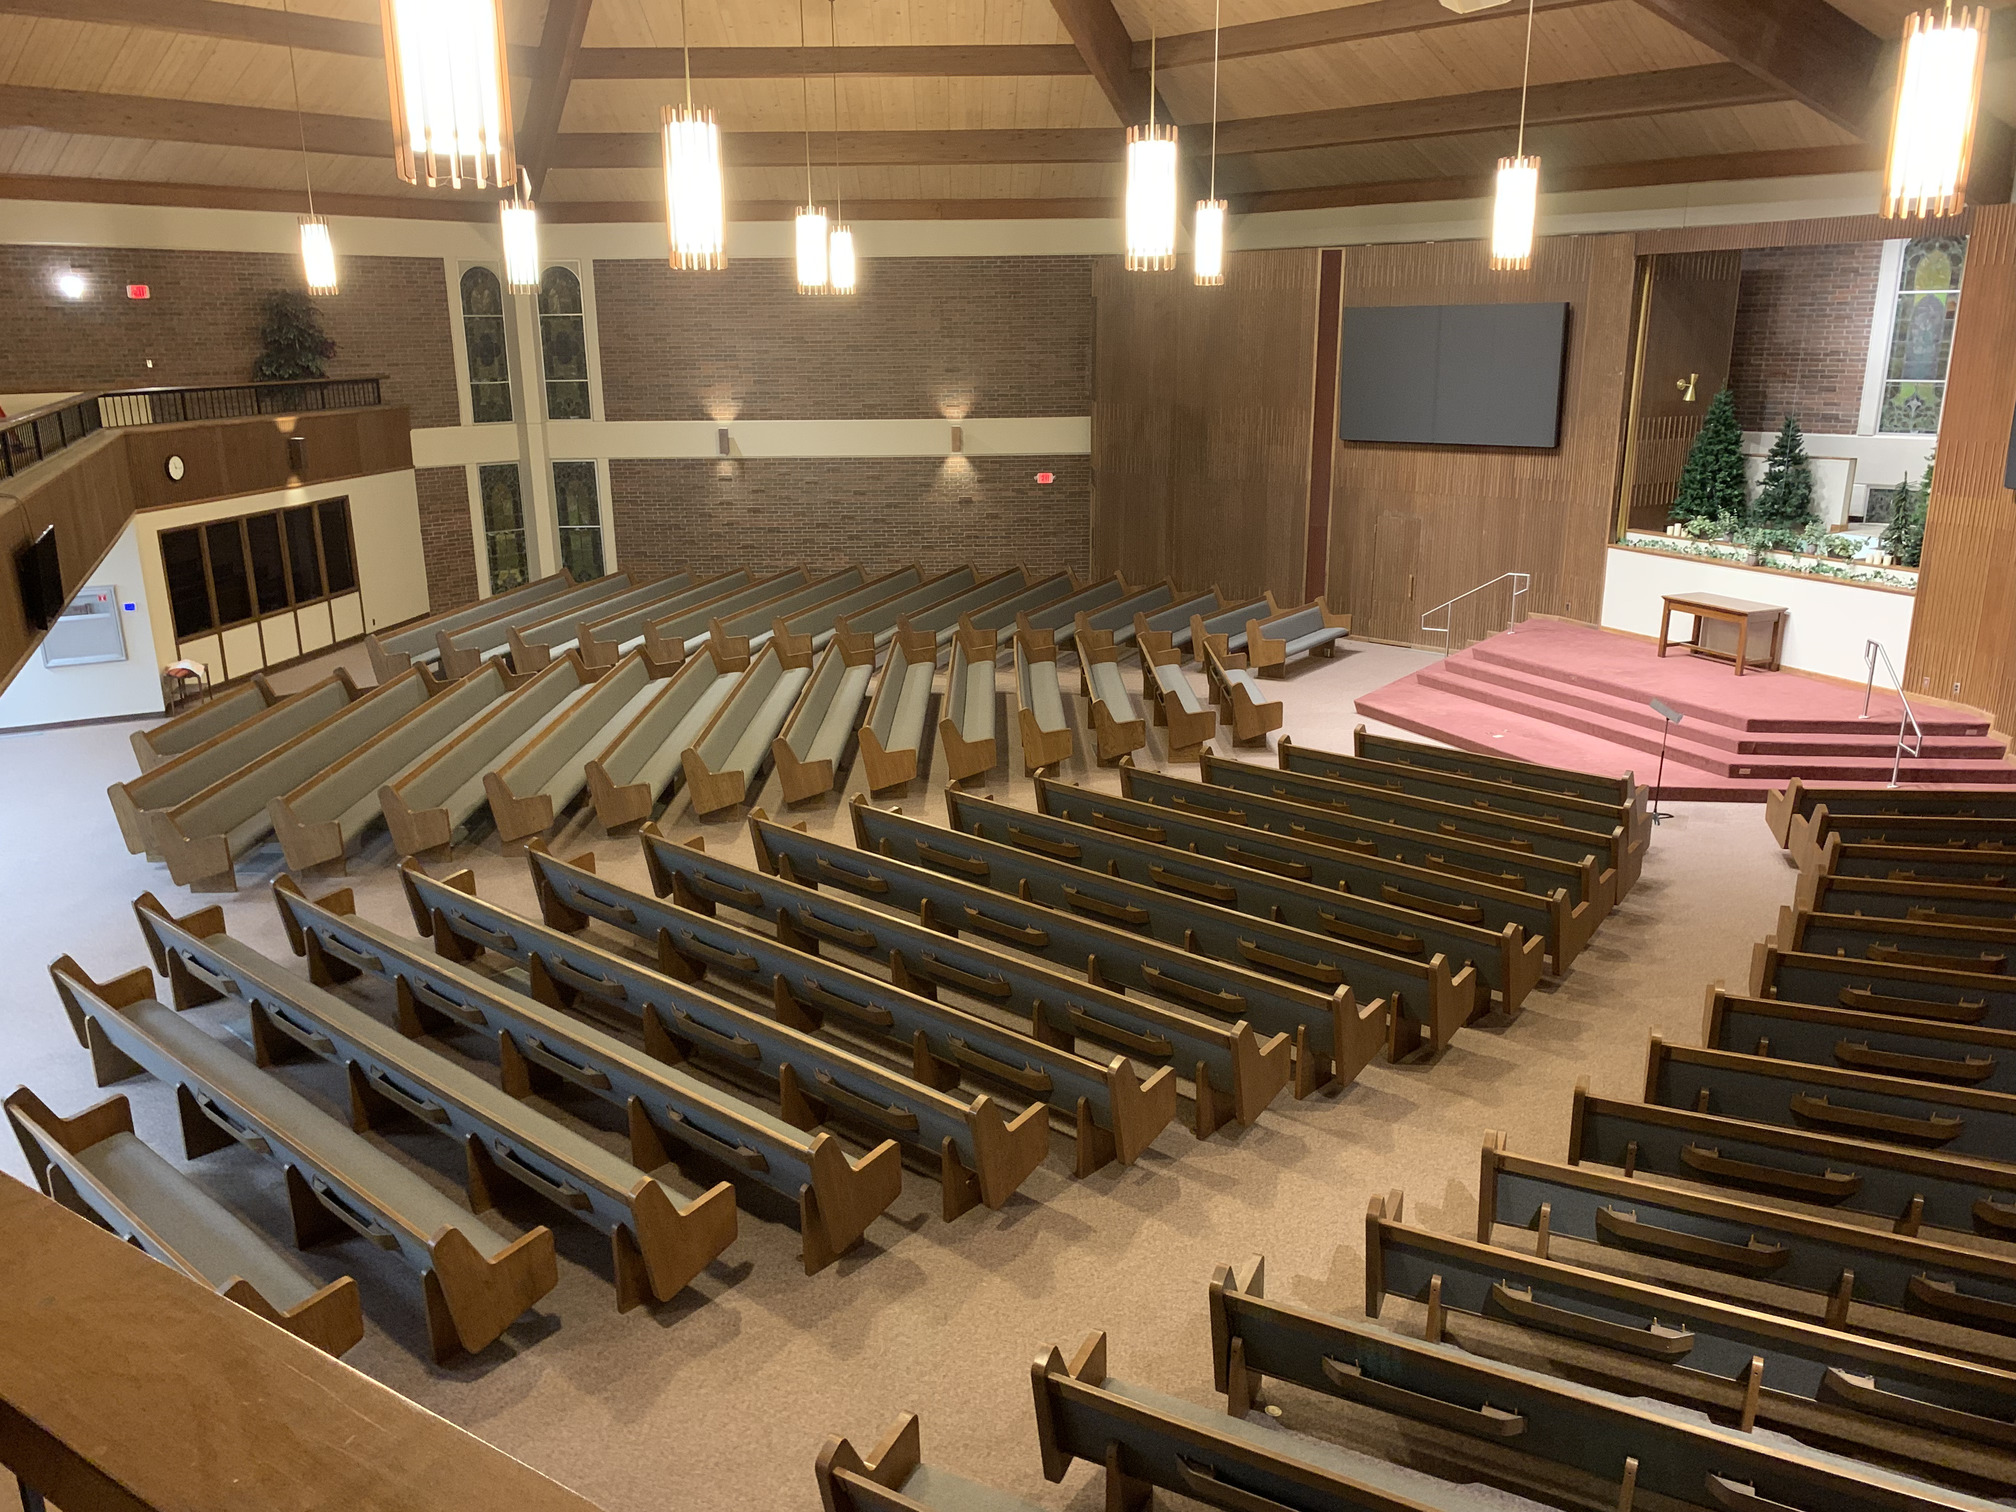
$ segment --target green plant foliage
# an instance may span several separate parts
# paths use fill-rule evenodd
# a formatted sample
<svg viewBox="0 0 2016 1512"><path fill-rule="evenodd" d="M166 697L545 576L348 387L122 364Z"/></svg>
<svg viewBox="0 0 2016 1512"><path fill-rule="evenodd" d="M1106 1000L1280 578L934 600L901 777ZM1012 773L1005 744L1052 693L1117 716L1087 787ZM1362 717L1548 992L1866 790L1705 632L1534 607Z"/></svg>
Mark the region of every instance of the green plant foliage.
<svg viewBox="0 0 2016 1512"><path fill-rule="evenodd" d="M270 294L263 304L260 331L262 348L253 365L254 381L284 381L326 377L327 361L335 355L336 345L323 328L318 307L305 293L284 289Z"/></svg>
<svg viewBox="0 0 2016 1512"><path fill-rule="evenodd" d="M1734 516L1739 524L1748 518L1747 486L1741 447L1741 433L1731 389L1724 388L1710 403L1702 429L1692 446L1682 472L1670 518L1682 522L1724 515Z"/></svg>
<svg viewBox="0 0 2016 1512"><path fill-rule="evenodd" d="M1908 477L1899 486L1892 505L1892 517L1881 537L1882 548L1899 565L1915 567L1920 565L1927 508L1930 492L1931 470L1930 465L1921 484L1914 485Z"/></svg>
<svg viewBox="0 0 2016 1512"><path fill-rule="evenodd" d="M1813 490L1810 463L1796 418L1787 415L1769 454L1759 492L1750 509L1752 522L1798 531L1814 519Z"/></svg>

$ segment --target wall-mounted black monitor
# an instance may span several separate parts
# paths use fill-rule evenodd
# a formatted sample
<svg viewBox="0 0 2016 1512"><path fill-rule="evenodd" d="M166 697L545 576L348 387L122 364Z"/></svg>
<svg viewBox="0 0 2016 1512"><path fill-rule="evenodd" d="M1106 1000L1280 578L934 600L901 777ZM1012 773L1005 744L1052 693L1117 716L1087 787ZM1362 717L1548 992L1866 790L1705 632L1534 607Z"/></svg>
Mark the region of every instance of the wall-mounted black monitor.
<svg viewBox="0 0 2016 1512"><path fill-rule="evenodd" d="M1565 303L1507 304L1346 308L1340 354L1340 439L1351 441L1490 447L1551 448L1558 446L1569 306Z"/></svg>
<svg viewBox="0 0 2016 1512"><path fill-rule="evenodd" d="M55 525L44 528L36 540L16 551L16 567L25 620L36 630L47 630L62 613L66 602L63 590Z"/></svg>

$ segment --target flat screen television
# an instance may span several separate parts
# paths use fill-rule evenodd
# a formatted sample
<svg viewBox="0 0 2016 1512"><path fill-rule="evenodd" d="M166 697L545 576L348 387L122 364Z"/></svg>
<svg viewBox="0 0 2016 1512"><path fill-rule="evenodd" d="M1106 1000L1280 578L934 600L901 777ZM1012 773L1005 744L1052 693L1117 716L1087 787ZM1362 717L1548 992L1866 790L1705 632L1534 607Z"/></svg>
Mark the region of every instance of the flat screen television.
<svg viewBox="0 0 2016 1512"><path fill-rule="evenodd" d="M36 630L47 630L61 614L65 606L55 525L44 529L32 542L16 551L16 568L25 620Z"/></svg>
<svg viewBox="0 0 2016 1512"><path fill-rule="evenodd" d="M1558 445L1569 308L1566 303L1507 304L1346 308L1340 354L1339 437L1347 441L1551 449Z"/></svg>

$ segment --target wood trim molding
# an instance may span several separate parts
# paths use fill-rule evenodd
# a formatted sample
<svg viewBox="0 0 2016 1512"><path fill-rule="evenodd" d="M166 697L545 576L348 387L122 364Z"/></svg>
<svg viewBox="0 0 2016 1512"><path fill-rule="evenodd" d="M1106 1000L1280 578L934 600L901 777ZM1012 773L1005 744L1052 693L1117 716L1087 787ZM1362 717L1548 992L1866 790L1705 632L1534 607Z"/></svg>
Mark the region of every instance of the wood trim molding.
<svg viewBox="0 0 2016 1512"><path fill-rule="evenodd" d="M1071 44L1029 45L902 45L821 47L695 47L691 53L692 76L699 79L798 77L836 74L881 77L1031 77L1084 75L1089 71L1079 50ZM685 57L678 47L605 47L581 49L575 72L576 79L678 79L685 74Z"/></svg>
<svg viewBox="0 0 2016 1512"><path fill-rule="evenodd" d="M1219 56L1225 60L1349 43L1383 36L1426 31L1474 22L1505 19L1514 12L1497 9L1462 15L1445 8L1438 0L1369 0L1365 3L1224 27L1219 36ZM1158 61L1164 68L1211 63L1213 34L1206 30L1163 37L1158 44ZM1542 12L1586 6L1602 0L1535 0L1535 9ZM1134 43L1134 66L1146 68L1148 51L1146 42Z"/></svg>

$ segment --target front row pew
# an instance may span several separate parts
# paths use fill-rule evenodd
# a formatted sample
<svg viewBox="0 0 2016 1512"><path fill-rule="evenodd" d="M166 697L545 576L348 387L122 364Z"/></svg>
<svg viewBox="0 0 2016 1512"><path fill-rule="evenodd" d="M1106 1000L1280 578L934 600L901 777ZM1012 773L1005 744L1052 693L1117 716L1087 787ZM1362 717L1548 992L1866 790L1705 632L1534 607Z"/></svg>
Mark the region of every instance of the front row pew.
<svg viewBox="0 0 2016 1512"><path fill-rule="evenodd" d="M611 1239L618 1310L674 1297L733 1240L737 1228L733 1190L725 1183L684 1205L664 1182L565 1125L540 1114L448 1057L415 1042L226 934L221 910L213 908L176 920L150 895L141 896L134 908L157 969L170 979L177 1010L230 996L245 1006L260 1064L303 1050L343 1068L348 1084L353 1125L361 1130L401 1112L459 1143L467 1154L470 1203L479 1212L494 1206L500 1184L508 1177L603 1232Z"/></svg>
<svg viewBox="0 0 2016 1512"><path fill-rule="evenodd" d="M38 1185L50 1197L211 1290L332 1355L340 1356L362 1338L363 1320L356 1282L346 1274L319 1288L288 1264L264 1236L135 1136L128 1098L117 1095L68 1119L58 1116L25 1085L5 1099L5 1112Z"/></svg>
<svg viewBox="0 0 2016 1512"><path fill-rule="evenodd" d="M230 733L283 700L261 672L254 672L244 684L213 694L185 712L145 729L133 732L129 739L143 775L177 757Z"/></svg>
<svg viewBox="0 0 2016 1512"><path fill-rule="evenodd" d="M906 618L898 622L882 675L858 734L859 754L871 793L906 784L917 775L924 727L936 668L937 640L931 632L913 627Z"/></svg>
<svg viewBox="0 0 2016 1512"><path fill-rule="evenodd" d="M314 903L289 884L276 888L275 898L294 950L310 961L312 979L325 987L366 973L396 986L403 1033L417 1036L434 1019L497 1037L505 1092L528 1097L540 1083L565 1082L610 1102L627 1114L632 1164L657 1172L679 1148L740 1180L774 1190L798 1208L806 1270L817 1271L853 1245L901 1190L900 1152L892 1141L855 1160L827 1131L807 1131L511 987L357 916L348 889ZM735 1229L735 1201L718 1185L703 1200L731 1240Z"/></svg>
<svg viewBox="0 0 2016 1512"><path fill-rule="evenodd" d="M1025 774L1066 761L1076 746L1066 714L1056 668L1058 649L1051 632L1030 627L1025 616L1019 619L1013 642L1017 716Z"/></svg>
<svg viewBox="0 0 2016 1512"><path fill-rule="evenodd" d="M970 615L963 616L953 639L945 696L938 732L950 780L957 781L990 772L997 761L995 671L999 653L998 631L976 627Z"/></svg>
<svg viewBox="0 0 2016 1512"><path fill-rule="evenodd" d="M599 822L608 832L649 818L659 801L683 776L682 758L748 669L748 659L711 640L699 654L684 662L677 673L659 685L627 723L584 766L583 775Z"/></svg>
<svg viewBox="0 0 2016 1512"><path fill-rule="evenodd" d="M1150 633L1168 635L1170 644L1180 651L1190 646L1192 618L1202 615L1213 615L1233 607L1237 601L1227 599L1215 587L1200 594L1174 594L1168 603L1152 609L1137 610L1131 621L1137 646L1142 635Z"/></svg>
<svg viewBox="0 0 2016 1512"><path fill-rule="evenodd" d="M1831 1512L1926 1512L1980 1508L1980 1499L1841 1456L1778 1443L1667 1408L1473 1353L1438 1339L1418 1339L1352 1319L1265 1299L1262 1262L1257 1256L1238 1270L1220 1265L1208 1289L1215 1377L1231 1417L1244 1418L1268 1377L1434 1428L1448 1429L1619 1488L1618 1505L1628 1508L1638 1492L1707 1512L1750 1506L1829 1508Z"/></svg>
<svg viewBox="0 0 2016 1512"><path fill-rule="evenodd" d="M1081 690L1089 705L1099 762L1111 762L1146 745L1146 724L1120 674L1119 653L1110 631L1092 630L1082 609L1074 619L1074 642L1081 670Z"/></svg>
<svg viewBox="0 0 2016 1512"><path fill-rule="evenodd" d="M838 766L860 717L877 655L873 637L837 630L827 644L799 698L770 747L786 803L803 802L833 790ZM810 653L812 638L797 639L779 622L773 628L773 643L793 659Z"/></svg>
<svg viewBox="0 0 2016 1512"><path fill-rule="evenodd" d="M1156 723L1166 728L1171 759L1201 759L1203 746L1215 736L1218 724L1217 710L1199 697L1183 669L1183 654L1172 645L1167 631L1147 631L1134 637L1144 670L1144 691L1151 704Z"/></svg>
<svg viewBox="0 0 2016 1512"><path fill-rule="evenodd" d="M772 636L750 664L747 671L680 758L692 810L701 817L734 807L746 798L749 784L767 757L796 700L811 678L813 659L807 642L787 646Z"/></svg>
<svg viewBox="0 0 2016 1512"><path fill-rule="evenodd" d="M1247 620L1245 650L1250 668L1259 675L1285 676L1285 664L1290 657L1304 653L1334 659L1337 643L1349 634L1351 615L1330 613L1320 598L1294 609L1277 611L1268 617Z"/></svg>
<svg viewBox="0 0 2016 1512"><path fill-rule="evenodd" d="M1230 725L1235 742L1247 744L1264 741L1267 734L1281 728L1283 721L1283 706L1279 701L1263 702L1258 682L1248 668L1245 655L1231 650L1226 637L1205 631L1201 618L1194 620L1191 643L1206 671L1208 683L1220 708L1221 718Z"/></svg>
<svg viewBox="0 0 2016 1512"><path fill-rule="evenodd" d="M283 1167L296 1245L303 1247L349 1232L396 1254L420 1275L431 1350L437 1362L484 1349L558 1282L553 1234L542 1225L511 1241L379 1148L152 996L152 978L144 968L100 986L66 956L51 966L51 975L79 1041L90 1050L97 1083L102 1086L144 1071L175 1088L186 1158L192 1159L235 1142Z"/></svg>

